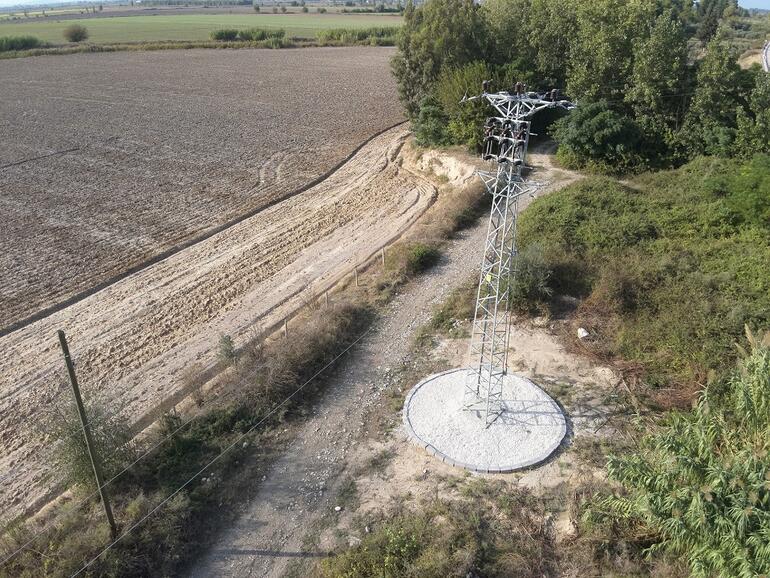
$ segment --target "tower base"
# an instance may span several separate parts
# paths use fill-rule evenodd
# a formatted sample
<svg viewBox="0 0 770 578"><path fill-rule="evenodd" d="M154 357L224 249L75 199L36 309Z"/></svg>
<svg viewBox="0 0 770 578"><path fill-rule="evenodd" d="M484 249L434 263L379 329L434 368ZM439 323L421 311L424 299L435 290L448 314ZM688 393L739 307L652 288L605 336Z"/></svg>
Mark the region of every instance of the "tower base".
<svg viewBox="0 0 770 578"><path fill-rule="evenodd" d="M507 374L503 382L503 411L493 423L487 425L483 413L464 408L464 393L468 368L458 368L427 377L416 385L407 396L403 411L403 420L409 438L443 462L454 466L482 473L505 473L533 466L544 461L559 447L567 432L566 418L557 403L544 391L527 378Z"/></svg>

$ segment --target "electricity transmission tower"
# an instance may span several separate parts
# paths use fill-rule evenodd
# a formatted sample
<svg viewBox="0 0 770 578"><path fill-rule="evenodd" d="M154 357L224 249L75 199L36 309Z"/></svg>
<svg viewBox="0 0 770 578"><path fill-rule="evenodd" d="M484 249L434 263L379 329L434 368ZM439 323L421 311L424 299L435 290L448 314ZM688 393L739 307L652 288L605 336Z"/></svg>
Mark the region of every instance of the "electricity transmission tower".
<svg viewBox="0 0 770 578"><path fill-rule="evenodd" d="M521 175L525 163L530 131L530 117L541 110L553 108L572 109L576 105L566 100L561 100L556 89L546 93L527 92L523 83L517 83L510 92L489 92L489 81L484 81L482 95L463 98L462 102L484 100L493 107L497 115L487 119L484 128L485 135L483 153L483 159L498 164L494 171L477 171L492 197L492 202L477 295L469 355L470 365L466 380L463 403L466 410L475 411L484 419L487 426L494 422L504 410L503 383L507 368L507 354L510 336L508 315L511 284L515 275L516 247L516 226L519 197L534 193L534 184L525 182Z"/></svg>

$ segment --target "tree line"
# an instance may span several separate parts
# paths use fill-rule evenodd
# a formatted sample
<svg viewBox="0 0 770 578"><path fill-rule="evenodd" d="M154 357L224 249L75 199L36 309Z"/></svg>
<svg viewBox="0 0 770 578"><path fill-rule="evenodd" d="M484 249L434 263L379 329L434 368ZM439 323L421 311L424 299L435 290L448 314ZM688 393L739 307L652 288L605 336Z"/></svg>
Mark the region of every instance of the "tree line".
<svg viewBox="0 0 770 578"><path fill-rule="evenodd" d="M504 90L520 80L533 90L559 88L580 104L579 108L549 130L559 143L561 160L568 166L609 171L634 171L680 165L699 155L749 156L756 152L770 152L770 77L757 66L741 70L732 38L736 29L746 26L748 14L733 0L704 0L696 5L683 0L487 0L479 7L470 0L429 0L417 8L409 3L392 68L397 79L400 96L420 143L435 145L460 144L475 145L480 141L484 107L458 104L463 95L479 93L483 79L492 79L494 90Z"/></svg>

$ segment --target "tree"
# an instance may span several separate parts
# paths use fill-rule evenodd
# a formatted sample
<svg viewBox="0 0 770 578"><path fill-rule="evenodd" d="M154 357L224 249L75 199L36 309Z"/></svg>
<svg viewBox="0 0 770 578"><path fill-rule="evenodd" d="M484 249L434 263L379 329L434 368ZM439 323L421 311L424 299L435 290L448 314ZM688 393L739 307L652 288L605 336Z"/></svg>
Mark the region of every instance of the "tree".
<svg viewBox="0 0 770 578"><path fill-rule="evenodd" d="M554 123L552 134L559 144L559 157L568 164L578 168L593 166L605 172L621 172L637 167L641 161L638 153L639 145L642 139L639 127L628 117L612 109L606 100L583 104L574 110L567 116Z"/></svg>
<svg viewBox="0 0 770 578"><path fill-rule="evenodd" d="M76 24L72 24L66 28L63 33L64 38L70 42L75 42L75 43L83 41L87 39L89 35L87 30L84 26Z"/></svg>
<svg viewBox="0 0 770 578"><path fill-rule="evenodd" d="M770 153L770 75L757 70L755 85L749 100L749 105L747 109L742 108L738 110L737 119L736 151L739 155L750 156L757 153Z"/></svg>
<svg viewBox="0 0 770 578"><path fill-rule="evenodd" d="M577 30L572 36L569 55L568 89L572 97L594 100L622 95L624 88L630 81L632 70L634 46L648 34L648 23L653 21L656 6L651 2L630 3L623 0L593 0L589 2L578 2L576 12Z"/></svg>
<svg viewBox="0 0 770 578"><path fill-rule="evenodd" d="M683 118L687 101L685 90L688 71L687 62L687 40L682 24L669 10L657 17L647 39L638 43L635 49L631 85L626 94L626 100L630 105L637 123L645 134L650 152L656 156L668 156L670 146Z"/></svg>
<svg viewBox="0 0 770 578"><path fill-rule="evenodd" d="M565 88L568 64L570 60L570 39L577 25L576 18L576 3L571 0L556 3L552 0L532 0L529 15L529 29L527 33L531 44L537 76L544 87L552 87Z"/></svg>
<svg viewBox="0 0 770 578"><path fill-rule="evenodd" d="M530 42L529 27L529 20L530 0L486 0L481 6L480 11L486 25L486 30L490 37L490 61L499 64L504 64L513 61L531 61L534 56Z"/></svg>
<svg viewBox="0 0 770 578"><path fill-rule="evenodd" d="M725 28L721 28L707 46L706 54L699 64L696 82L696 91L686 117L681 137L682 143L691 156L702 154L729 156L732 152L731 146L735 137L737 111L746 102L742 95L741 72L727 39L727 32Z"/></svg>
<svg viewBox="0 0 770 578"><path fill-rule="evenodd" d="M410 118L416 118L421 100L429 94L431 86L443 67L455 67L476 60L485 55L484 47L486 39L483 29L483 22L472 0L427 0L423 6L415 7L410 1L404 13L404 23L397 43L398 51L392 62L392 68L398 84L399 95Z"/></svg>

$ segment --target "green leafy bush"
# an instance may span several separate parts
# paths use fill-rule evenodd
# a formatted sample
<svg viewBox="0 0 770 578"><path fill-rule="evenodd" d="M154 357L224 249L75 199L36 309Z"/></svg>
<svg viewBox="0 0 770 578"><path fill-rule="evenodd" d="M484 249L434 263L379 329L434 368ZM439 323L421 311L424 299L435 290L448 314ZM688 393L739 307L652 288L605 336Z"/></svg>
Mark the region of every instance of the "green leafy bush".
<svg viewBox="0 0 770 578"><path fill-rule="evenodd" d="M437 247L421 243L415 243L409 246L407 257L407 265L409 273L413 275L422 272L435 265L438 261L441 254Z"/></svg>
<svg viewBox="0 0 770 578"><path fill-rule="evenodd" d="M26 50L40 47L44 44L39 39L33 36L9 36L5 37L0 37L0 52Z"/></svg>
<svg viewBox="0 0 770 578"><path fill-rule="evenodd" d="M63 34L64 37L67 41L75 43L81 42L87 39L89 35L88 31L85 26L77 24L72 24L65 28Z"/></svg>
<svg viewBox="0 0 770 578"><path fill-rule="evenodd" d="M354 29L342 28L322 30L318 32L317 37L320 44L324 46L345 45L395 45L398 27L370 27L368 28Z"/></svg>
<svg viewBox="0 0 770 578"><path fill-rule="evenodd" d="M553 272L546 284L556 292L584 298L575 320L598 337L594 345L600 353L643 363L649 384L700 383L710 370L727 370L734 358L733 342L741 335L744 325L761 326L770 323L770 276L766 275L770 256L770 222L767 217L770 194L770 157L759 155L749 163L736 167L733 161L701 157L678 170L639 176L630 187L609 179L591 178L536 200L521 217L519 227L521 246L542 245L546 266Z"/></svg>
<svg viewBox="0 0 770 578"><path fill-rule="evenodd" d="M278 28L277 29L267 28L251 28L249 29L238 30L236 39L244 41L252 41L257 42L272 39L283 40L286 36L286 30Z"/></svg>
<svg viewBox="0 0 770 578"><path fill-rule="evenodd" d="M219 29L211 32L210 35L211 39L217 41L234 41L238 39L239 35L239 30L235 29Z"/></svg>
<svg viewBox="0 0 770 578"><path fill-rule="evenodd" d="M632 119L612 109L606 101L583 104L555 123L551 131L560 146L559 151L560 159L571 168L594 168L607 173L621 173L640 165L641 159L638 152L642 137L641 131Z"/></svg>
<svg viewBox="0 0 770 578"><path fill-rule="evenodd" d="M692 413L673 413L661 429L644 437L639 450L625 456L611 458L608 467L610 476L622 484L624 493L598 499L586 513L587 521L617 520L637 526L637 534L655 536L650 553L663 551L672 556L686 558L693 577L729 576L739 578L751 578L770 573L770 349L770 335L762 341L748 333L752 348L728 379L708 385Z"/></svg>

